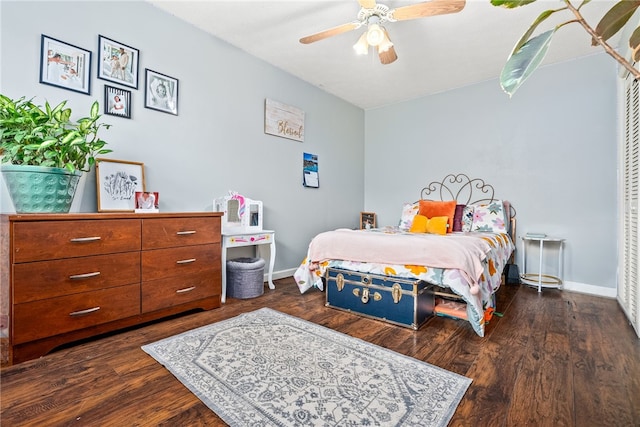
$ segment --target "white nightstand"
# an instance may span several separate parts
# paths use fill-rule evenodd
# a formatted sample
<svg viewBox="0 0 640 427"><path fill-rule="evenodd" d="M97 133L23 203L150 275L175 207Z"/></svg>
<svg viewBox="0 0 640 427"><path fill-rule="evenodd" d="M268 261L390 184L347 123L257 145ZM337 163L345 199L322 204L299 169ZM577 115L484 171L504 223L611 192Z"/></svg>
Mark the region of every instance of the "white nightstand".
<svg viewBox="0 0 640 427"><path fill-rule="evenodd" d="M222 234L222 252L221 256L222 270L222 291L221 300L223 304L226 300L226 271L227 249L235 247L255 246L255 255L260 256L262 247L266 248L265 245L269 245L268 283L270 289L276 289L273 280L273 271L275 260L276 251L275 238L275 231L271 230L264 230L255 232Z"/></svg>
<svg viewBox="0 0 640 427"><path fill-rule="evenodd" d="M523 236L522 239L523 244L522 259L523 272L520 277L523 284L538 286L538 293L543 288L561 288L563 282L562 278L563 272L563 248L565 239L546 236L545 237L531 236ZM543 258L545 243L559 245L558 254L558 276L543 273ZM528 273L526 264L527 256L527 248L531 243L539 242L539 264L537 273Z"/></svg>

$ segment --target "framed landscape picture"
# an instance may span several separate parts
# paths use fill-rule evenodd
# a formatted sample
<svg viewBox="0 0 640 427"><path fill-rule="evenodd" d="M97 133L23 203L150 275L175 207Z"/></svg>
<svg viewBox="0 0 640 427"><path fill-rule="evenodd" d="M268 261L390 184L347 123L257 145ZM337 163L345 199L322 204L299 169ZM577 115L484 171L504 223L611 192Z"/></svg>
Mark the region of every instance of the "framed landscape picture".
<svg viewBox="0 0 640 427"><path fill-rule="evenodd" d="M138 87L138 80L139 50L119 42L110 39L99 34L99 44L98 49L99 55L98 78L137 89Z"/></svg>
<svg viewBox="0 0 640 427"><path fill-rule="evenodd" d="M40 76L39 83L50 85L90 95L91 52L87 50L53 38L42 34L41 39Z"/></svg>

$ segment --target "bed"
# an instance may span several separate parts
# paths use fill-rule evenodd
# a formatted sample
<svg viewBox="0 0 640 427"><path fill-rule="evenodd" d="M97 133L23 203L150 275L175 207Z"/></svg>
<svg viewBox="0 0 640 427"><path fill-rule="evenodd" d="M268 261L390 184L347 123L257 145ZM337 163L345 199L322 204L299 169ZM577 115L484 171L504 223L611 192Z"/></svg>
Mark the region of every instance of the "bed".
<svg viewBox="0 0 640 427"><path fill-rule="evenodd" d="M485 324L495 310L495 294L502 282L502 274L514 251L515 211L508 201L494 198L494 188L479 178L471 179L465 174L449 174L439 181L433 181L421 190L419 201L403 204L398 225L362 230L339 229L318 234L310 242L306 257L293 275L302 294L313 287L324 291L330 271L338 270L350 274L387 278L392 282L406 279L428 284L430 294L435 295L433 313L467 320L479 336L484 336ZM374 316L385 320L385 316Z"/></svg>

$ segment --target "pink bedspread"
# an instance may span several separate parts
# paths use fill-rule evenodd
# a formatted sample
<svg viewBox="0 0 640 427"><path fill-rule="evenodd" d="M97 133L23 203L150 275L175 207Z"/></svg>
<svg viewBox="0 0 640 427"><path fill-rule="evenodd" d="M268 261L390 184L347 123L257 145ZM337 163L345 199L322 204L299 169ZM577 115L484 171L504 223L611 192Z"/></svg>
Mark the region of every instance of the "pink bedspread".
<svg viewBox="0 0 640 427"><path fill-rule="evenodd" d="M491 249L489 243L481 237L475 236L471 233L463 233L449 234L445 236L430 234L371 232L359 230L339 229L318 234L312 241L309 247L309 261L314 263L337 259L373 263L428 266L432 267L459 270L470 284L477 284L484 269L483 262Z"/></svg>

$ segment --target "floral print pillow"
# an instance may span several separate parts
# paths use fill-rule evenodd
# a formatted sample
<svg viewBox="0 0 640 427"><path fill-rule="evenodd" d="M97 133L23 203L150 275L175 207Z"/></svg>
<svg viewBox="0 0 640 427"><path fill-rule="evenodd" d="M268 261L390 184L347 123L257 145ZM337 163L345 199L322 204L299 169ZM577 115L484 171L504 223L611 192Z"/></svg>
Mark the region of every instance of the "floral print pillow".
<svg viewBox="0 0 640 427"><path fill-rule="evenodd" d="M473 222L471 231L485 231L499 233L506 233L504 209L504 204L500 199L487 205L475 205L473 212Z"/></svg>
<svg viewBox="0 0 640 427"><path fill-rule="evenodd" d="M403 205L401 218L399 224L399 228L404 231L408 231L412 224L415 216L419 210L419 203L405 203Z"/></svg>
<svg viewBox="0 0 640 427"><path fill-rule="evenodd" d="M474 205L468 205L464 207L461 219L461 232L470 232L472 229L473 221Z"/></svg>

